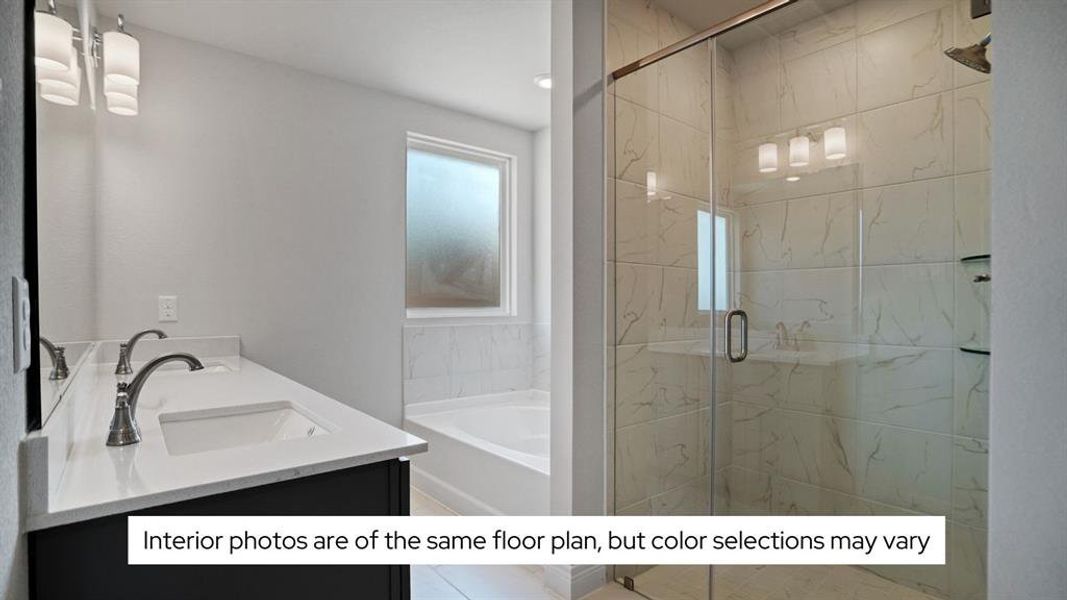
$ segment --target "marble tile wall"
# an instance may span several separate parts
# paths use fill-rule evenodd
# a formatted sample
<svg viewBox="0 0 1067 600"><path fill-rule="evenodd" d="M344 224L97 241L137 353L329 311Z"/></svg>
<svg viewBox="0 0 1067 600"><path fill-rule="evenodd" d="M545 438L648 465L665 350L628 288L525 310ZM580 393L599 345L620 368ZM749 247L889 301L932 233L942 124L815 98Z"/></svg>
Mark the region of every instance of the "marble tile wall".
<svg viewBox="0 0 1067 600"><path fill-rule="evenodd" d="M963 600L984 598L988 453L988 357L960 352L959 348L988 346L989 284L974 284L975 275L989 272L989 261L960 263L962 257L989 253L990 102L988 77L953 63L942 55L944 48L973 44L989 30L989 18L971 21L966 0L861 0L772 34L731 46L728 36L716 48L714 85L728 84L731 90L716 92L716 130L715 166L717 206L734 212L738 223L736 304L749 312L754 349L746 363L716 369L716 436L729 436L729 460L717 474L716 507L737 514L931 514L948 516L949 556L945 567L876 567L875 572L935 596ZM821 132L833 125L846 128L849 156L836 162L823 158ZM810 166L788 168L785 146L799 132L813 135ZM769 140L780 145L779 172L759 174L755 148ZM786 332L787 349L776 342L778 327Z"/></svg>
<svg viewBox="0 0 1067 600"><path fill-rule="evenodd" d="M406 326L403 330L403 385L404 403L408 404L493 393L531 389L536 381L547 392L548 377L548 325L514 324L428 326Z"/></svg>
<svg viewBox="0 0 1067 600"><path fill-rule="evenodd" d="M614 403L615 505L619 514L707 514L710 509L710 378L708 358L678 351L689 342L707 338L711 317L697 306L697 213L710 211L711 45L702 44L617 82L610 91L612 168L609 178L607 269L609 288L609 386ZM609 69L615 69L693 33L692 29L655 3L644 0L608 0L607 52ZM656 188L652 194L645 183L648 171L656 172Z"/></svg>

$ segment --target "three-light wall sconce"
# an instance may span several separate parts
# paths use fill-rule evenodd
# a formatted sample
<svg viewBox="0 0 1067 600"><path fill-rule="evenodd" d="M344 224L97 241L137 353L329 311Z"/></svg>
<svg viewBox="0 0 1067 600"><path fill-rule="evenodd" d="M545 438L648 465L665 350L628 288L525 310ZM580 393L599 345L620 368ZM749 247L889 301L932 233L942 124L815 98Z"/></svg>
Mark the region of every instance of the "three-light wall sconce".
<svg viewBox="0 0 1067 600"><path fill-rule="evenodd" d="M37 80L42 99L65 106L76 106L80 103L83 72L89 70L81 67L74 44L83 40L83 33L58 15L54 0L48 0L48 10L35 12L35 61ZM91 33L88 55L84 59L92 61L94 69L103 61L103 90L109 112L123 116L138 115L138 92L140 81L140 46L138 40L125 31L125 18L120 14L117 18L117 30L100 33L94 29Z"/></svg>
<svg viewBox="0 0 1067 600"><path fill-rule="evenodd" d="M845 129L841 127L832 127L825 130L822 135L824 157L828 160L834 161L844 159L847 155L847 138ZM812 134L798 134L788 140L788 167L799 168L808 166L811 161L811 143L813 139ZM765 174L777 172L779 168L779 159L778 144L773 142L766 142L758 146L757 153L757 164L759 172ZM791 174L785 179L791 182L799 180L799 175Z"/></svg>

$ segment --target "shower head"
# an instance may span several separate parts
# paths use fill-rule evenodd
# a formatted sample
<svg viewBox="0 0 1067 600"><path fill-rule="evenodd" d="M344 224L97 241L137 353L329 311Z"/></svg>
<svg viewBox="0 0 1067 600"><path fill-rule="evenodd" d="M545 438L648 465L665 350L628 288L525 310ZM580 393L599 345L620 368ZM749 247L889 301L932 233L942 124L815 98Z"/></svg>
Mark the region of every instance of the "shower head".
<svg viewBox="0 0 1067 600"><path fill-rule="evenodd" d="M987 34L979 43L965 48L960 48L952 47L945 51L946 55L956 61L968 67L987 74L991 72L991 65L989 61L986 57L986 50L991 41L991 34Z"/></svg>

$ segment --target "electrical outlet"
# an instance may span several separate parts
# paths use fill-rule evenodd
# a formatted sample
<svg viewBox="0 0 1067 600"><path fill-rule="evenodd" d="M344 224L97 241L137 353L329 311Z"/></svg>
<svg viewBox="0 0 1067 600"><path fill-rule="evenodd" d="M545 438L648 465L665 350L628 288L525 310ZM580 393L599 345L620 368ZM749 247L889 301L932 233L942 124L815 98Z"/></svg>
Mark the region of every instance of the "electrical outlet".
<svg viewBox="0 0 1067 600"><path fill-rule="evenodd" d="M29 286L27 281L20 277L12 277L13 339L14 345L13 360L15 374L28 369L31 362L32 338L31 323L31 306L29 296Z"/></svg>
<svg viewBox="0 0 1067 600"><path fill-rule="evenodd" d="M178 300L177 296L158 296L158 322L178 322Z"/></svg>

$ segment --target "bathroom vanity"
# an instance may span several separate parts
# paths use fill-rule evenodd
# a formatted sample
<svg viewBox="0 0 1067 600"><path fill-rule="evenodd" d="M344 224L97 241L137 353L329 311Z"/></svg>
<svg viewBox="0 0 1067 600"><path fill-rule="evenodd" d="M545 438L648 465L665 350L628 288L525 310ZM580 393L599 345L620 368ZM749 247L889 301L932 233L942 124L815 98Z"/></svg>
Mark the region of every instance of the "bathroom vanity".
<svg viewBox="0 0 1067 600"><path fill-rule="evenodd" d="M199 371L162 367L145 383L137 411L142 442L120 447L106 447L107 425L115 405L115 342L96 342L42 429L25 442L31 482L29 529L32 587L38 600L90 598L145 594L160 599L217 598L334 598L405 599L409 597L407 566L128 566L126 555L128 515L313 515L403 516L409 513L407 456L426 451L426 442L333 400L238 355L238 338L146 340L137 351L148 357L174 350L199 356L205 367Z"/></svg>

